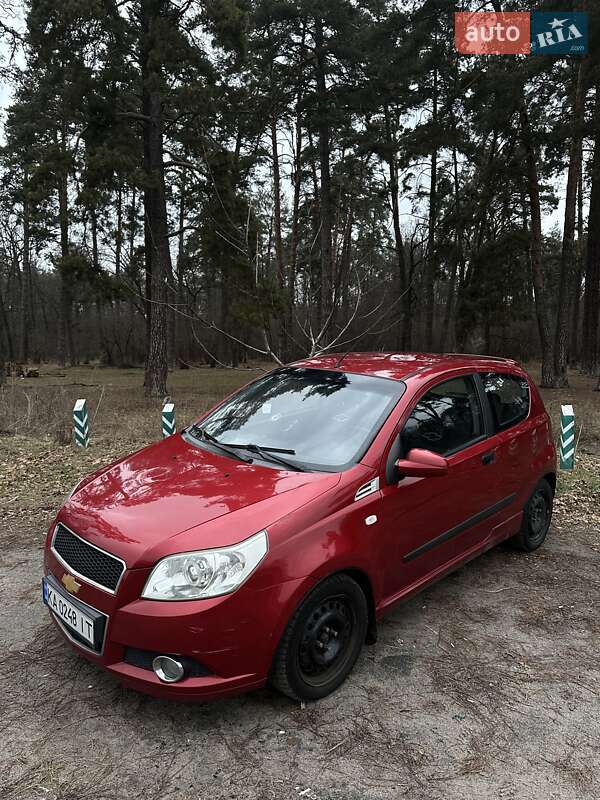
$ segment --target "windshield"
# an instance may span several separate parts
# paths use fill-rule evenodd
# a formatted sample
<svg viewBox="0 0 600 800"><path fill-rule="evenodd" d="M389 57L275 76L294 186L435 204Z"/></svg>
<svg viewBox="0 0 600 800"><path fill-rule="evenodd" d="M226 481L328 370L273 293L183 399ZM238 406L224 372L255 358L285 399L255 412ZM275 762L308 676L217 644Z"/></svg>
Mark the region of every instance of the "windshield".
<svg viewBox="0 0 600 800"><path fill-rule="evenodd" d="M405 389L403 382L381 378L316 369L284 368L273 372L240 391L202 421L201 428L224 444L257 445L265 451L271 448L286 453L286 461L315 469L339 471L360 459Z"/></svg>

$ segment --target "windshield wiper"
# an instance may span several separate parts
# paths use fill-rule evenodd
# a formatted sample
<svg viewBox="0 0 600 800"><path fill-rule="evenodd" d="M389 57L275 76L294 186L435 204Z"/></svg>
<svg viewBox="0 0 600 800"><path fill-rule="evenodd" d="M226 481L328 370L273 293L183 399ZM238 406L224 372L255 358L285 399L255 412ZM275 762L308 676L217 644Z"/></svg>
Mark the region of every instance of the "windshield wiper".
<svg viewBox="0 0 600 800"><path fill-rule="evenodd" d="M187 431L193 436L199 435L199 439L204 439L213 445L217 448L242 461L245 463L252 463L253 459L242 455L232 448L232 446L221 442L215 437L200 426L196 425L192 425Z"/></svg>
<svg viewBox="0 0 600 800"><path fill-rule="evenodd" d="M306 470L299 465L281 457L279 453L295 455L296 451L292 449L287 449L271 447L263 447L253 443L242 444L232 443L227 443L226 447L245 449L258 455L265 460L275 462L295 471L305 472Z"/></svg>

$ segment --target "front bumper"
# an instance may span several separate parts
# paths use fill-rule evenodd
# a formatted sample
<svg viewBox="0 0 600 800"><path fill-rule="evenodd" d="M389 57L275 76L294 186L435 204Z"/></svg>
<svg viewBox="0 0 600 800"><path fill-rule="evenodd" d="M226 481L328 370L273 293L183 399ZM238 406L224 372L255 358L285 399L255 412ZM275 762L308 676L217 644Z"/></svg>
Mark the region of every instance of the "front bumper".
<svg viewBox="0 0 600 800"><path fill-rule="evenodd" d="M79 579L81 586L76 596L78 600L108 616L102 653L96 653L74 640L63 625L51 614L53 621L62 634L76 651L112 674L128 687L153 696L184 700L210 700L258 688L266 683L277 643L291 614L306 590L306 579L291 580L261 590L252 590L247 583L233 594L196 601L157 601L142 599L140 595L150 570L128 570L124 575L117 594L112 595ZM177 683L164 683L150 670L125 661L126 648L187 657L202 665L205 675L185 677ZM66 570L57 560L51 550L45 549L45 572L51 574L60 582Z"/></svg>

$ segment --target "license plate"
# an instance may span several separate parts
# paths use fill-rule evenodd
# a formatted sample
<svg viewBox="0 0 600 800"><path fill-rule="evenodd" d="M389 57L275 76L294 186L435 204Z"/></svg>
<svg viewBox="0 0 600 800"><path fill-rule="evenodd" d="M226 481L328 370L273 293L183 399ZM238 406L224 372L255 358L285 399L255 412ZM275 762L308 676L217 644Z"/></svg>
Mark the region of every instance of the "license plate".
<svg viewBox="0 0 600 800"><path fill-rule="evenodd" d="M94 619L72 603L60 592L53 587L46 578L42 578L43 597L43 601L51 611L65 626L69 630L75 633L93 648L95 647L95 628Z"/></svg>

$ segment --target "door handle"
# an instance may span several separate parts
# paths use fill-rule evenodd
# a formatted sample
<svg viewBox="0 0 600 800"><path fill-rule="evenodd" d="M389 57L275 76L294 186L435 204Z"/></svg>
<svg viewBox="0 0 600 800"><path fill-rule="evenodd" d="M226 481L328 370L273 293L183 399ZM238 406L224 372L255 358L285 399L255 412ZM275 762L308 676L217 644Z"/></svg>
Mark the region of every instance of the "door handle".
<svg viewBox="0 0 600 800"><path fill-rule="evenodd" d="M487 465L492 463L495 461L496 455L494 451L489 452L482 455L481 460L483 465Z"/></svg>

